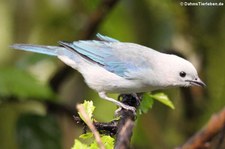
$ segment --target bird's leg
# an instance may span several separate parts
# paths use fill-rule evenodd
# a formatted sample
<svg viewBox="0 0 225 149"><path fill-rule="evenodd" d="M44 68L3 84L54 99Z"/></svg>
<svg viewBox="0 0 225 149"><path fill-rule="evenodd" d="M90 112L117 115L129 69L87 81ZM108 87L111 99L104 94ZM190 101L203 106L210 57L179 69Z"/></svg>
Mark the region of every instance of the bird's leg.
<svg viewBox="0 0 225 149"><path fill-rule="evenodd" d="M134 93L130 93L132 94L121 94L118 96L118 100L127 105L137 108L140 104L141 99L140 94ZM121 107L119 108L115 111L115 116L121 115L120 114L120 113L122 109Z"/></svg>
<svg viewBox="0 0 225 149"><path fill-rule="evenodd" d="M140 98L139 94L135 93L130 93L132 94L121 94L119 95L118 100L122 102L123 103L127 103L125 104L136 108L140 105L141 100L141 96Z"/></svg>
<svg viewBox="0 0 225 149"><path fill-rule="evenodd" d="M123 103L116 100L107 96L105 92L99 92L99 96L104 99L114 103L115 104L120 107L124 108L124 109L133 111L135 114L136 108L125 104L123 104Z"/></svg>

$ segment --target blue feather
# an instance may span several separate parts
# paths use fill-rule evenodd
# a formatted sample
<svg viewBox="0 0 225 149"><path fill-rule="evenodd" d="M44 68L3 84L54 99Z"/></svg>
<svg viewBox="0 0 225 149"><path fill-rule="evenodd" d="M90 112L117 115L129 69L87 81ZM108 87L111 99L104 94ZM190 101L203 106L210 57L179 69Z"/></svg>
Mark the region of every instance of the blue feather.
<svg viewBox="0 0 225 149"><path fill-rule="evenodd" d="M95 63L99 64L107 70L120 76L126 78L130 79L129 73L138 69L138 66L134 63L132 61L126 60L119 58L113 46L110 42L98 41L94 41L96 40L92 41L81 41L70 43L60 42L60 44L67 47L68 48L72 49L79 54L84 57Z"/></svg>
<svg viewBox="0 0 225 149"><path fill-rule="evenodd" d="M23 44L15 44L11 46L11 47L15 49L19 49L21 50L34 52L38 53L45 54L53 56L56 56L59 49L63 49L61 47L51 46L43 46L39 45Z"/></svg>
<svg viewBox="0 0 225 149"><path fill-rule="evenodd" d="M99 33L97 33L96 36L101 40L109 42L119 42L119 41L113 38L106 36L102 35Z"/></svg>

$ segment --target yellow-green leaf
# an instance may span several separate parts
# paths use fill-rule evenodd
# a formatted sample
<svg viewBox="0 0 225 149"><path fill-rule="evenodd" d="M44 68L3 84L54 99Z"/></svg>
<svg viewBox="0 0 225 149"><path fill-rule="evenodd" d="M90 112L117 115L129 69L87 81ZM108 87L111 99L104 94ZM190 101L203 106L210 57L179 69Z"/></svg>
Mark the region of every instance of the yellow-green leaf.
<svg viewBox="0 0 225 149"><path fill-rule="evenodd" d="M79 140L75 139L74 146L70 149L89 149L89 147L85 144L81 143Z"/></svg>
<svg viewBox="0 0 225 149"><path fill-rule="evenodd" d="M158 101L171 108L171 109L175 109L175 107L171 100L170 100L166 94L162 93L158 93L153 95L151 93L151 96L152 98Z"/></svg>
<svg viewBox="0 0 225 149"><path fill-rule="evenodd" d="M84 106L85 111L90 119L93 121L93 112L95 108L95 106L94 106L92 101L86 101L86 99L82 105ZM79 111L78 113L81 119L85 122L85 121L81 114L80 113Z"/></svg>
<svg viewBox="0 0 225 149"><path fill-rule="evenodd" d="M84 134L81 134L79 137L79 138L86 139L92 138L93 137L93 133L92 132L88 132Z"/></svg>
<svg viewBox="0 0 225 149"><path fill-rule="evenodd" d="M101 139L106 149L113 149L114 147L114 143L115 139L110 136L105 136L107 135L103 136L102 135Z"/></svg>

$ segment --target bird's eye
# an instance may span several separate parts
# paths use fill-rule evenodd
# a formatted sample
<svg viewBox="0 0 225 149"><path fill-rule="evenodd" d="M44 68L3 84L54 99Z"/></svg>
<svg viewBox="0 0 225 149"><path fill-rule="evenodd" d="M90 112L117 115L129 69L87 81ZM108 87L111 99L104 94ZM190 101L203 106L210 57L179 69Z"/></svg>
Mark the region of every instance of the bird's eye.
<svg viewBox="0 0 225 149"><path fill-rule="evenodd" d="M185 77L186 75L187 74L183 71L181 71L179 75L182 77Z"/></svg>

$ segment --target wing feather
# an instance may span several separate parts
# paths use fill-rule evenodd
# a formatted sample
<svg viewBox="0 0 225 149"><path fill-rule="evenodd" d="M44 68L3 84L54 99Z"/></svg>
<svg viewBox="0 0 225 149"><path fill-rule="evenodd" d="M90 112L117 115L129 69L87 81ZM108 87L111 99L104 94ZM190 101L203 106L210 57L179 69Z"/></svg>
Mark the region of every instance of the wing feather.
<svg viewBox="0 0 225 149"><path fill-rule="evenodd" d="M123 49L123 45L124 43L120 42L112 42L98 41L92 40L94 41L80 41L69 43L60 42L62 46L66 46L72 49L84 57L95 63L99 64L107 70L120 76L129 79L135 79L134 76L130 75L133 72L137 71L137 69L139 69L143 68L145 59L140 59L135 56L131 55L129 55L129 49L127 50ZM131 52L137 50L131 50Z"/></svg>

